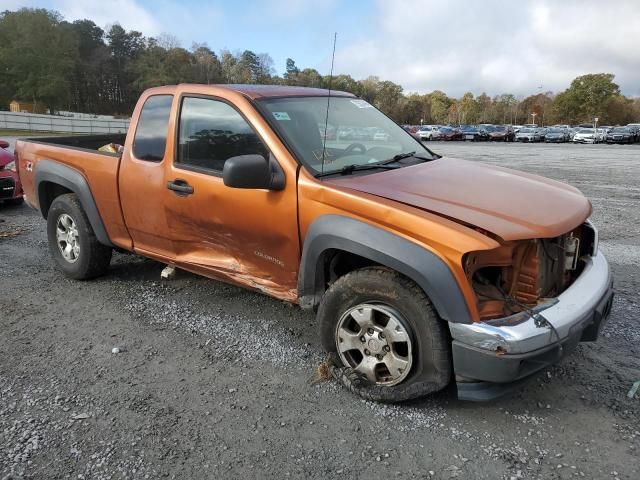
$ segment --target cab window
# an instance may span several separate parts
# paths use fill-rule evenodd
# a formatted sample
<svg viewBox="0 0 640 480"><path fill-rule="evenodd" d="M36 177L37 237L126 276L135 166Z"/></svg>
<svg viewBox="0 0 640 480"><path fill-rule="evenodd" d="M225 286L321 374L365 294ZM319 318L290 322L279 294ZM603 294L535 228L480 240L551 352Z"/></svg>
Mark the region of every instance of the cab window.
<svg viewBox="0 0 640 480"><path fill-rule="evenodd" d="M137 159L156 162L159 162L163 160L165 153L167 135L173 95L155 95L148 98L143 106L138 122L134 139L133 148L133 154Z"/></svg>
<svg viewBox="0 0 640 480"><path fill-rule="evenodd" d="M238 111L225 102L213 99L194 97L185 97L182 102L179 126L179 138L176 165L217 172L222 172L226 160L232 157L243 155L258 154L268 159L268 150L257 134Z"/></svg>

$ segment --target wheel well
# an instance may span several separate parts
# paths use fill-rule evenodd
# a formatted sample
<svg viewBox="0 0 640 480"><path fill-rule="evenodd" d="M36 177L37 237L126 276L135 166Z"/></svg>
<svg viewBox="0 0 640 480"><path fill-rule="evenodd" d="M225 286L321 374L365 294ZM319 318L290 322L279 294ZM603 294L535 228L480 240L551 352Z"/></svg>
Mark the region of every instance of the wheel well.
<svg viewBox="0 0 640 480"><path fill-rule="evenodd" d="M339 278L350 272L361 268L373 266L380 266L382 265L367 258L347 251L336 249L328 249L323 253L320 266L324 275L324 289L326 289Z"/></svg>
<svg viewBox="0 0 640 480"><path fill-rule="evenodd" d="M61 195L69 193L74 193L73 191L57 183L46 181L42 181L38 187L38 198L40 210L44 218L47 218L48 211L55 198Z"/></svg>

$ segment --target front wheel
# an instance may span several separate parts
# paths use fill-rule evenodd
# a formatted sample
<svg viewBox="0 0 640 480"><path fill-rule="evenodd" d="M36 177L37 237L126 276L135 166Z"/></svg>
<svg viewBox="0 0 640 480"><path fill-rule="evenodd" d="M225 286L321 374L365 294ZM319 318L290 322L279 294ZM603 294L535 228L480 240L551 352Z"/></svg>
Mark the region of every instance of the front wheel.
<svg viewBox="0 0 640 480"><path fill-rule="evenodd" d="M369 400L385 402L396 402L421 397L442 389L450 382L452 374L449 337L445 323L439 319L428 297L415 283L398 273L382 267L370 267L350 272L337 280L325 294L318 311L321 338L324 348L330 352L335 352L340 366L333 371L349 390Z"/></svg>
<svg viewBox="0 0 640 480"><path fill-rule="evenodd" d="M98 242L87 216L75 194L65 194L55 198L48 212L47 219L47 227L48 241L51 254L60 270L68 277L79 280L93 278L103 274L107 271L112 255L112 249Z"/></svg>

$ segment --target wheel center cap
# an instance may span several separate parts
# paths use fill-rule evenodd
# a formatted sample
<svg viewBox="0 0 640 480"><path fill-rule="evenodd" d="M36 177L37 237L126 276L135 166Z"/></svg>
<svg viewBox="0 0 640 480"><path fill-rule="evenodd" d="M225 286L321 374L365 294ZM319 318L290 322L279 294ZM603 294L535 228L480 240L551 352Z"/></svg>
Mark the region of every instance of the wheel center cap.
<svg viewBox="0 0 640 480"><path fill-rule="evenodd" d="M381 351L382 347L382 342L374 338L370 338L372 339L369 339L367 344L369 348L370 351L374 353L378 353Z"/></svg>

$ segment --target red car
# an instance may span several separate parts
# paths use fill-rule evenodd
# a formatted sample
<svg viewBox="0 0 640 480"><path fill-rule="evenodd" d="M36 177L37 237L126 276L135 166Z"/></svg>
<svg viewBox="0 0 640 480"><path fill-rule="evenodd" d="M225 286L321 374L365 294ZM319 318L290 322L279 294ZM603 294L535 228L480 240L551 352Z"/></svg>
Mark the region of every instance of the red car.
<svg viewBox="0 0 640 480"><path fill-rule="evenodd" d="M0 139L0 201L7 204L18 205L23 202L23 192L22 187L17 170L16 162L13 154L6 150L9 146L8 142Z"/></svg>
<svg viewBox="0 0 640 480"><path fill-rule="evenodd" d="M439 135L440 140L449 141L458 140L462 140L463 136L459 129L448 127L441 127L439 131Z"/></svg>

